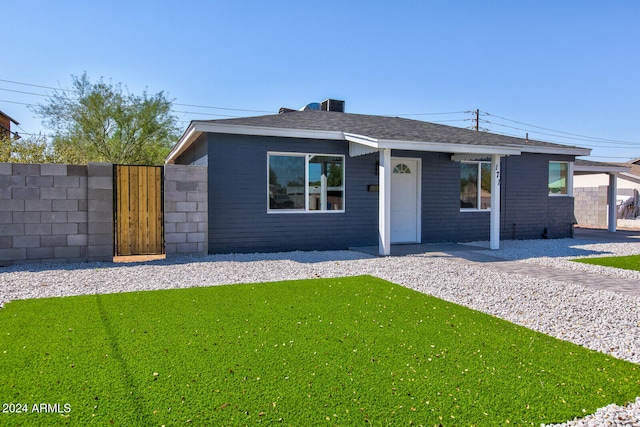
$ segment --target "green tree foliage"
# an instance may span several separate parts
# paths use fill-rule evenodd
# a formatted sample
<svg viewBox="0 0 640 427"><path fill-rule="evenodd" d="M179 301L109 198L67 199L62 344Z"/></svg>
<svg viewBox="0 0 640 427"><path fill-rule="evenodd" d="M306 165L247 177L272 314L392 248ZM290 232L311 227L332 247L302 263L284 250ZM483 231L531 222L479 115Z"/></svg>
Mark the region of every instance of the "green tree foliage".
<svg viewBox="0 0 640 427"><path fill-rule="evenodd" d="M327 183L328 187L342 187L343 171L342 163L337 164L333 163L329 165L329 171Z"/></svg>
<svg viewBox="0 0 640 427"><path fill-rule="evenodd" d="M150 96L145 90L141 96L133 95L124 90L121 84L106 83L102 78L96 83L91 83L85 72L81 77L73 76L73 90L58 90L43 104L38 105L34 110L43 120L44 124L54 130L52 145L58 161L63 163L82 164L89 162L107 162L117 164L161 164L178 138L177 118L171 114L172 101L167 99L162 91Z"/></svg>
<svg viewBox="0 0 640 427"><path fill-rule="evenodd" d="M0 162L19 163L56 163L56 156L48 143L46 138L42 135L18 139L0 135Z"/></svg>

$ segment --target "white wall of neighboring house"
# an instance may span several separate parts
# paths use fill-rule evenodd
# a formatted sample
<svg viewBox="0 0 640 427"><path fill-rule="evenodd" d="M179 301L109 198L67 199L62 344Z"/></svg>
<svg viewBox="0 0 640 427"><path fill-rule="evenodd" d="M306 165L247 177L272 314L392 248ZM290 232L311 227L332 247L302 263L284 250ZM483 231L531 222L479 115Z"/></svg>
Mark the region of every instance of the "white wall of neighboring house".
<svg viewBox="0 0 640 427"><path fill-rule="evenodd" d="M575 214L578 225L601 227L607 227L608 221L607 194L609 183L609 175L604 173L599 174L574 175ZM634 190L640 191L640 177L628 174L617 174L617 181L616 202L618 206L634 196ZM623 228L640 229L640 219L635 220L631 219L618 219L617 224L618 228Z"/></svg>

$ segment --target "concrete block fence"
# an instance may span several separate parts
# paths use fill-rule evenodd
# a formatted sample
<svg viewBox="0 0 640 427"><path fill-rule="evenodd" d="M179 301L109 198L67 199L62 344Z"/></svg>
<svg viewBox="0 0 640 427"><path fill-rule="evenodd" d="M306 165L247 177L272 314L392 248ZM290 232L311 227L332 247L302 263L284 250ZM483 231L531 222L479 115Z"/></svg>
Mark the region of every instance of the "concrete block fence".
<svg viewBox="0 0 640 427"><path fill-rule="evenodd" d="M574 189L575 207L575 213L577 221L579 225L605 228L608 226L608 186L600 186L596 187L579 187ZM636 219L617 219L617 227L624 229L640 230L640 220ZM617 192L617 196L633 197L633 189L627 188L619 188Z"/></svg>
<svg viewBox="0 0 640 427"><path fill-rule="evenodd" d="M607 196L608 186L600 186L598 187L580 187L574 188L574 207L577 223L584 226L607 227L607 219L608 215L607 210L608 200Z"/></svg>
<svg viewBox="0 0 640 427"><path fill-rule="evenodd" d="M112 261L114 254L114 214L113 165L105 163L91 163L86 165L32 164L0 163L0 267L19 263ZM166 165L165 170L165 250L168 256L183 254L201 254L207 251L207 168L202 166Z"/></svg>
<svg viewBox="0 0 640 427"><path fill-rule="evenodd" d="M168 256L179 254L206 254L208 245L208 219L207 166L175 165L166 165L164 171L164 211L165 251Z"/></svg>

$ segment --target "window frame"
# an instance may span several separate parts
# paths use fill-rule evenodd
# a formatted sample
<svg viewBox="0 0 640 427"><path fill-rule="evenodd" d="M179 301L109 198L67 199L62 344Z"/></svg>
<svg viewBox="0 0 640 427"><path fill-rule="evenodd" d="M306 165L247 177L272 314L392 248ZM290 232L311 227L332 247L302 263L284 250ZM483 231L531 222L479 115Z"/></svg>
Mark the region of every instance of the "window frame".
<svg viewBox="0 0 640 427"><path fill-rule="evenodd" d="M570 161L562 161L550 160L548 163L547 177L548 189L547 187L549 197L573 197L573 180L574 166L574 162ZM566 193L552 193L550 190L549 181L551 170L551 163L563 164L567 164L567 169L566 186L567 190Z"/></svg>
<svg viewBox="0 0 640 427"><path fill-rule="evenodd" d="M309 214L328 213L337 214L346 212L346 156L342 154L312 153L306 152L289 152L267 151L267 190L266 194L267 204L267 214ZM271 156L280 156L303 157L305 161L304 170L305 181L304 186L304 209L274 209L270 208L270 160ZM342 159L342 209L336 210L313 210L309 209L309 163L312 158L317 156L330 157L338 157Z"/></svg>
<svg viewBox="0 0 640 427"><path fill-rule="evenodd" d="M491 161L461 161L460 164L473 164L477 165L477 176L478 178L476 196L476 206L481 206L482 196L482 165L484 164L489 165L490 175L490 179L494 179L491 173ZM491 205L487 208L476 207L474 208L464 208L460 207L460 212L491 212ZM458 180L459 182L461 178L459 173Z"/></svg>

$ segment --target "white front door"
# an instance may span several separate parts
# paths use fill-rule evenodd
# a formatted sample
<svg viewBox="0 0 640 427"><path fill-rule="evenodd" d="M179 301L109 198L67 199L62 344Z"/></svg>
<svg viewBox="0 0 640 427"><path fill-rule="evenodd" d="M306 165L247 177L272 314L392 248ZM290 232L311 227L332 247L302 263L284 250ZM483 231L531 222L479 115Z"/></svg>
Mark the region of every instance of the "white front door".
<svg viewBox="0 0 640 427"><path fill-rule="evenodd" d="M421 164L420 159L402 158L392 158L391 167L392 172L391 177L391 193L390 197L391 205L391 243L413 243L420 242L420 178L421 172L420 168Z"/></svg>

